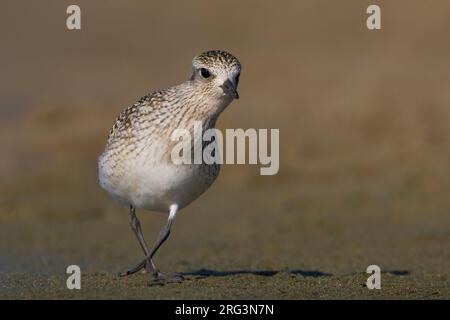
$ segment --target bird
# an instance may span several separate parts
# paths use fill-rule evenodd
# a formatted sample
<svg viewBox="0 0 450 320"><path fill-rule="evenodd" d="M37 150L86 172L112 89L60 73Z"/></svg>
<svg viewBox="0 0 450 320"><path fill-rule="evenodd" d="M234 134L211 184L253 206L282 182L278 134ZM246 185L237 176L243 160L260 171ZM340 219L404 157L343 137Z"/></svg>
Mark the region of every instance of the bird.
<svg viewBox="0 0 450 320"><path fill-rule="evenodd" d="M154 255L169 236L173 222L178 212L195 200L211 186L220 173L220 163L189 163L175 164L171 157L171 152L176 142L172 141L171 134L176 128L185 128L191 131L194 123L201 121L203 131L214 128L219 116L233 100L240 98L237 90L242 66L238 59L227 51L217 50L210 50L197 55L192 59L192 74L188 79L180 84L160 90L154 91L144 96L120 113L108 135L105 149L98 159L98 179L100 186L104 189L115 199L129 207L130 225L145 255L144 259L134 266L118 274L122 277L130 275L142 270L150 274L151 283L172 283L184 281L182 275L176 274L171 275L161 272L154 263ZM167 222L160 232L154 245L150 248L144 238L140 222L136 214L137 209L168 213ZM197 142L192 140L192 146Z"/></svg>

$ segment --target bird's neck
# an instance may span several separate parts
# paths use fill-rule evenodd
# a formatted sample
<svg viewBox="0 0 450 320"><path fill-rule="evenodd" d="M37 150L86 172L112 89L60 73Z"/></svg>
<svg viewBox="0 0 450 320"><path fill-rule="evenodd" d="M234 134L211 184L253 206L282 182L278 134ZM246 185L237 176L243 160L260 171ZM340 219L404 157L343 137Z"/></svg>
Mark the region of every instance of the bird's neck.
<svg viewBox="0 0 450 320"><path fill-rule="evenodd" d="M182 98L180 99L181 105L181 110L179 111L187 113L185 119L191 124L195 121L201 121L204 130L215 127L216 121L225 108L230 104L231 100L226 97L217 97L210 91L206 90L193 81L188 81L180 85L176 88L182 93Z"/></svg>

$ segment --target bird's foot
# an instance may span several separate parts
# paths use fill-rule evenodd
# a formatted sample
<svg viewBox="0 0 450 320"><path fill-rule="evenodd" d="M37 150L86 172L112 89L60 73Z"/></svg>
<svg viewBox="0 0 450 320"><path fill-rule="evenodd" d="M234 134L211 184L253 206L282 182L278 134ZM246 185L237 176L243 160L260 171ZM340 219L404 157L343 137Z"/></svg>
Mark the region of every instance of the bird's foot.
<svg viewBox="0 0 450 320"><path fill-rule="evenodd" d="M131 268L119 273L119 277L124 277L135 273L141 270L142 270L143 273L147 273L152 274L155 272L152 262L150 260L146 260Z"/></svg>
<svg viewBox="0 0 450 320"><path fill-rule="evenodd" d="M157 271L152 274L149 285L162 285L170 283L181 283L184 279L184 277L180 275L174 274L176 275L168 275L159 271L160 270L155 270Z"/></svg>

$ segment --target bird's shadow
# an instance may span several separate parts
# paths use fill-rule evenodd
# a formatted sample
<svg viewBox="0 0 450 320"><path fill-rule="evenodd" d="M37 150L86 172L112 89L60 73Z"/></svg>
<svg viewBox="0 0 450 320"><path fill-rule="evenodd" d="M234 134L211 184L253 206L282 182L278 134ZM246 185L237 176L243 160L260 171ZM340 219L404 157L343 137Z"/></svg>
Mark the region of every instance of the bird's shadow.
<svg viewBox="0 0 450 320"><path fill-rule="evenodd" d="M407 270L388 270L386 271L382 271L382 273L388 274L396 276L407 276L411 274L411 272Z"/></svg>
<svg viewBox="0 0 450 320"><path fill-rule="evenodd" d="M188 272L183 272L179 274L185 277L198 279L210 277L222 277L240 275L254 275L268 277L274 276L280 273L291 274L289 275L298 276L296 275L302 276L306 278L316 278L333 276L333 274L320 271L316 270L303 270L299 269L281 270L234 270L222 271L207 269L202 268ZM406 270L389 270L382 273L398 276L406 276L410 275L410 271Z"/></svg>
<svg viewBox="0 0 450 320"><path fill-rule="evenodd" d="M316 278L321 277L332 276L332 274L320 271L314 270L302 270L298 269L288 270L234 270L222 271L207 269L200 269L189 272L180 273L182 276L187 277L199 278L214 277L222 277L238 275L253 275L269 277L273 276L279 273L285 273L293 275L300 275L304 277Z"/></svg>

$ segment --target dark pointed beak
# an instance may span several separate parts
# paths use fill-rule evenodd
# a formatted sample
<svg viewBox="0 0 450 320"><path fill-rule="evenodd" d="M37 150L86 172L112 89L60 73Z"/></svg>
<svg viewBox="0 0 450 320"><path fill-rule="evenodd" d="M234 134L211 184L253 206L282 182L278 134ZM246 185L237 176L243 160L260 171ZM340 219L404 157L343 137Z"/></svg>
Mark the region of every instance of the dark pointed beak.
<svg viewBox="0 0 450 320"><path fill-rule="evenodd" d="M225 93L229 95L235 99L239 99L239 95L237 91L236 87L228 78L221 86L224 92Z"/></svg>

